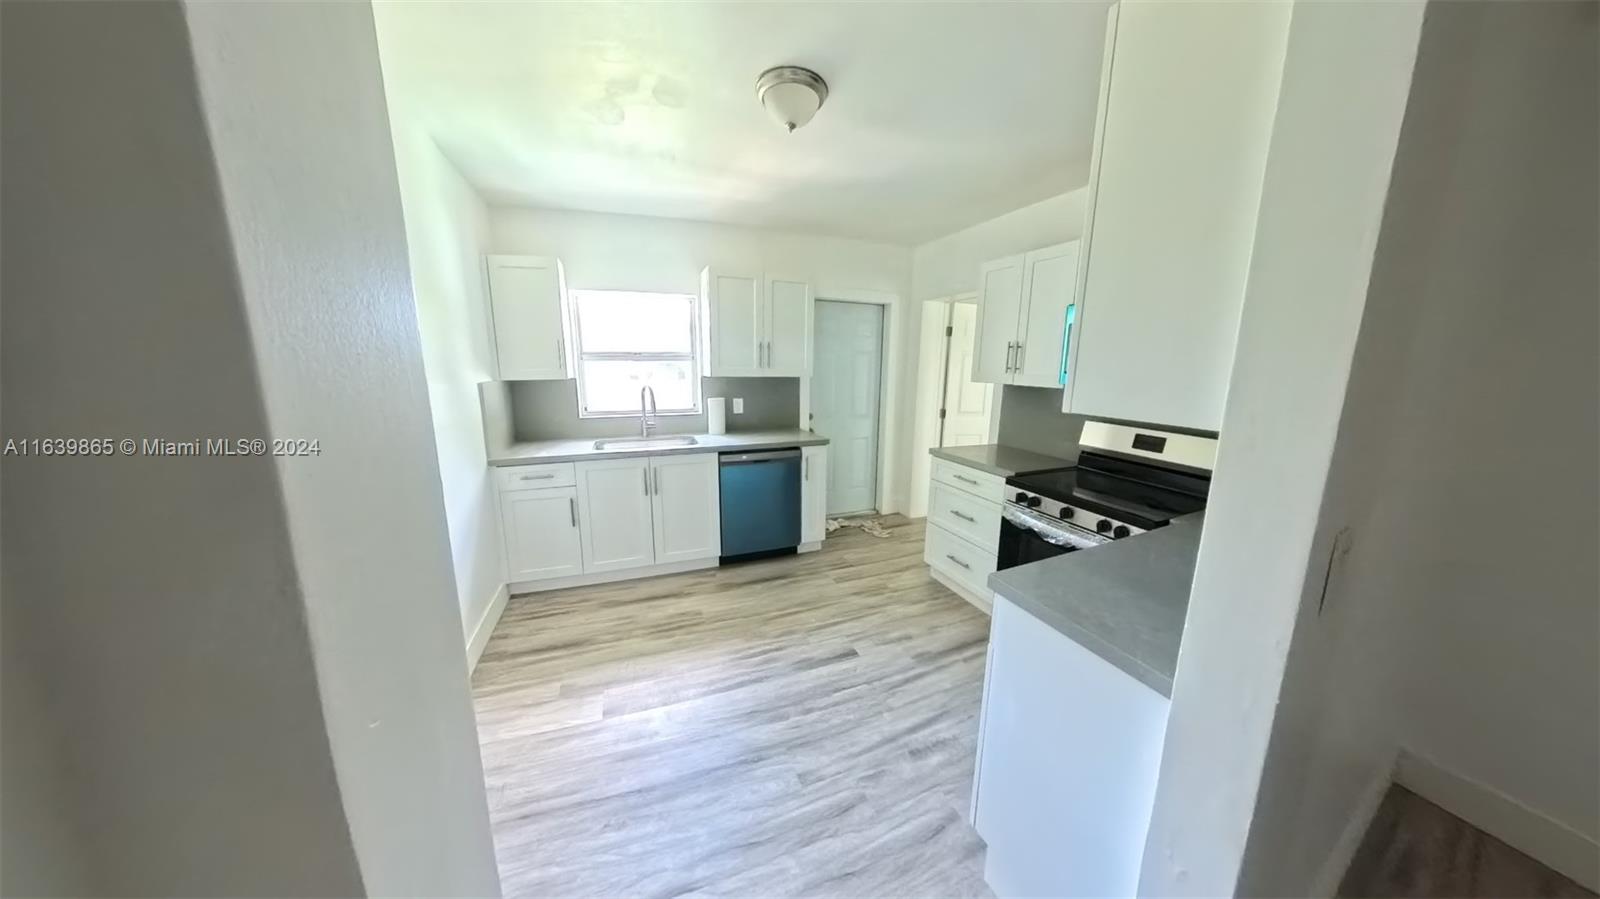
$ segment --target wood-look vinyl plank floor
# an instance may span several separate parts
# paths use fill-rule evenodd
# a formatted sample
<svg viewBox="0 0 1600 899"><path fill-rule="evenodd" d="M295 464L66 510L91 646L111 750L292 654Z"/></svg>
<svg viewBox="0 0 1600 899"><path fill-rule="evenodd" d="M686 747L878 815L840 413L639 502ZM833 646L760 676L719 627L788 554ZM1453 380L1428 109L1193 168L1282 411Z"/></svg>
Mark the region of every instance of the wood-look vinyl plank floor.
<svg viewBox="0 0 1600 899"><path fill-rule="evenodd" d="M1339 888L1339 897L1439 897L1594 897L1594 893L1405 788L1393 786L1386 795Z"/></svg>
<svg viewBox="0 0 1600 899"><path fill-rule="evenodd" d="M982 879L983 843L966 823L989 618L929 578L922 560L923 524L895 517L885 540L849 528L831 535L819 552L664 577L513 597L480 660L473 683L496 849L506 896L992 896Z"/></svg>

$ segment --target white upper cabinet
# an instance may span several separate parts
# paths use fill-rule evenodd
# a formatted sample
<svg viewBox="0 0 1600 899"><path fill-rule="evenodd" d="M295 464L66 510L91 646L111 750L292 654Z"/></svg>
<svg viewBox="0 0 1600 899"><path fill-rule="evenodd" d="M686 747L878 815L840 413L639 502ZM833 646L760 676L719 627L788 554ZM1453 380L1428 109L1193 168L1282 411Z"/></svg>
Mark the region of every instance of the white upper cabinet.
<svg viewBox="0 0 1600 899"><path fill-rule="evenodd" d="M647 457L626 459L580 462L575 464L585 572L590 574L651 565L655 562L652 498L650 491L650 461Z"/></svg>
<svg viewBox="0 0 1600 899"><path fill-rule="evenodd" d="M979 268L979 328L976 342L973 375L975 381L1004 384L1010 382L1023 289L1024 256L1018 255L986 263Z"/></svg>
<svg viewBox="0 0 1600 899"><path fill-rule="evenodd" d="M980 320L973 379L983 382L1057 388L1063 382L1064 344L1069 316L1075 316L1074 299L1077 285L1078 241L1071 241L983 264L979 274L979 304Z"/></svg>
<svg viewBox="0 0 1600 899"><path fill-rule="evenodd" d="M1078 240L1026 253L1024 257L1024 296L1018 332L1018 349L1014 360L1011 383L1039 387L1060 387L1064 379L1064 343L1069 317L1075 318L1074 299L1078 277Z"/></svg>
<svg viewBox="0 0 1600 899"><path fill-rule="evenodd" d="M766 376L803 377L809 370L809 344L812 316L812 294L810 285L806 280L768 275L765 279L766 345L764 359Z"/></svg>
<svg viewBox="0 0 1600 899"><path fill-rule="evenodd" d="M707 375L721 377L745 377L762 375L761 363L764 358L764 315L762 299L762 282L759 275L733 273L706 268L702 273L702 326L705 335Z"/></svg>
<svg viewBox="0 0 1600 899"><path fill-rule="evenodd" d="M719 457L714 452L651 457L649 461L653 513L654 559L656 565L719 557L720 553L720 520Z"/></svg>
<svg viewBox="0 0 1600 899"><path fill-rule="evenodd" d="M803 279L765 275L753 272L707 268L702 271L702 323L706 375L718 377L803 377L809 370L812 297L810 283Z"/></svg>
<svg viewBox="0 0 1600 899"><path fill-rule="evenodd" d="M1209 430L1219 430L1235 346L1284 51L1289 9L1280 3L1122 4L1112 10L1089 190L1083 284L1064 411Z"/></svg>
<svg viewBox="0 0 1600 899"><path fill-rule="evenodd" d="M565 379L571 376L572 369L567 328L568 320L564 274L559 260L543 257L492 255L485 258L499 380L532 380Z"/></svg>

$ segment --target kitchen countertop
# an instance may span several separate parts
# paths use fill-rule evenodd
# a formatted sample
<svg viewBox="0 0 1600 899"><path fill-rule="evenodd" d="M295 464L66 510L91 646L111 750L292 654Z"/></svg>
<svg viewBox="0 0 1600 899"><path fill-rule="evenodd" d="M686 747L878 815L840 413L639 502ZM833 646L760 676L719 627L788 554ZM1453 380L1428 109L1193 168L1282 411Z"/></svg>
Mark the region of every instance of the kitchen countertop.
<svg viewBox="0 0 1600 899"><path fill-rule="evenodd" d="M1203 511L1178 518L1166 527L1093 548L997 572L989 576L989 588L1056 630L1170 699L1204 515Z"/></svg>
<svg viewBox="0 0 1600 899"><path fill-rule="evenodd" d="M659 434L654 436L664 438L691 436L698 440L696 445L646 448L621 447L597 451L595 444L596 439L628 439L615 438L559 439L514 443L503 451L491 455L487 462L493 466L503 466L605 459L731 451L749 451L800 446L827 445L829 439L807 431L785 430L729 433L721 435L693 434L689 435Z"/></svg>
<svg viewBox="0 0 1600 899"><path fill-rule="evenodd" d="M1029 451L1000 445L979 445L931 448L928 452L935 457L981 470L1002 477L1046 471L1074 466L1071 461Z"/></svg>

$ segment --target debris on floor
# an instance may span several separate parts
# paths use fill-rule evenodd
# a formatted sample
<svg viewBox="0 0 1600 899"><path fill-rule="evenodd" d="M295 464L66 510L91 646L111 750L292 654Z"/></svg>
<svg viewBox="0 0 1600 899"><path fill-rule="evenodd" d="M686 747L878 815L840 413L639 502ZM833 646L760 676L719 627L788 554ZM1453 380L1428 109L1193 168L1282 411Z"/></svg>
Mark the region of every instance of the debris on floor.
<svg viewBox="0 0 1600 899"><path fill-rule="evenodd" d="M889 532L876 518L867 517L847 518L827 519L826 531L831 533L842 528L852 527L861 529L864 533L877 538L887 538L891 536Z"/></svg>

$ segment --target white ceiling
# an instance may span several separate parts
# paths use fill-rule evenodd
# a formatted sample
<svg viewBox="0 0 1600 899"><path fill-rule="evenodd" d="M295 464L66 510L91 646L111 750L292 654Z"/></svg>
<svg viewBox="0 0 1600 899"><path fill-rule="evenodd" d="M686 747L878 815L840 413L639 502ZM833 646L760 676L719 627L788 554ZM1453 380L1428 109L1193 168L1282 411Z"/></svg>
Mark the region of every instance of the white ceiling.
<svg viewBox="0 0 1600 899"><path fill-rule="evenodd" d="M725 222L910 244L925 242L1086 182L1104 33L1105 2L603 3L382 0L375 5L383 66L394 106L419 120L463 173L491 202ZM829 82L831 96L811 124L791 135L768 118L753 94L757 74L779 63L812 67Z"/></svg>

